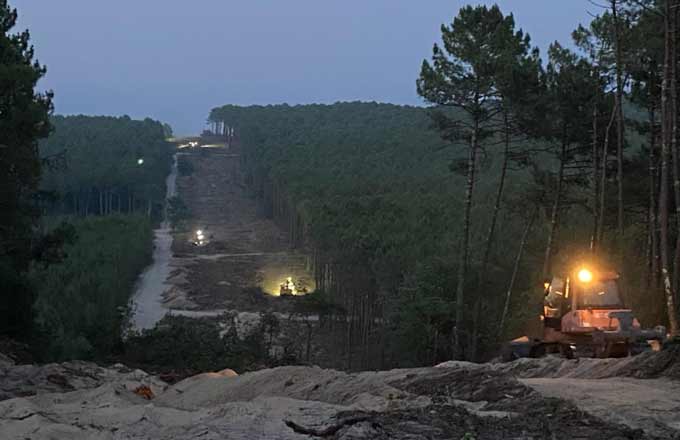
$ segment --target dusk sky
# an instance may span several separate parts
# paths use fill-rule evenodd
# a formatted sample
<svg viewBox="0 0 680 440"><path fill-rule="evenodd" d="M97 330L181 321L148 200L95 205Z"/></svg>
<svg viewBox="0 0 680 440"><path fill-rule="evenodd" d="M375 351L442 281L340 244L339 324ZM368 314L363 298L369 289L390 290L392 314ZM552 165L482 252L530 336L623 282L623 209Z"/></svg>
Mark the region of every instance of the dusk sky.
<svg viewBox="0 0 680 440"><path fill-rule="evenodd" d="M177 134L198 133L204 128L209 109L222 104L328 103L355 100L388 102L400 104L422 104L415 91L415 83L422 60L430 56L432 44L439 39L440 24L450 22L462 5L480 3L460 0L249 0L113 0L9 0L20 12L19 30L29 27L39 60L48 66L48 74L41 87L55 90L56 112L60 114L129 115L136 118L151 117L171 124ZM569 44L571 31L580 23L587 23L598 8L586 0L499 0L499 4L505 13L513 12L518 26L530 34L535 44L544 50L554 39Z"/></svg>

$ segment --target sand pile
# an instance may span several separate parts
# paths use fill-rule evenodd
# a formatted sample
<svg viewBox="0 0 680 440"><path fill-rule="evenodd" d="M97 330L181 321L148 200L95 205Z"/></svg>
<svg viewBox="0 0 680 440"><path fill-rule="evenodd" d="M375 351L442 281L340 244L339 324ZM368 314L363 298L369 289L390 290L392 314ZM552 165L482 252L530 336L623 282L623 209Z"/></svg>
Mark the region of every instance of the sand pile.
<svg viewBox="0 0 680 440"><path fill-rule="evenodd" d="M308 439L312 436L342 439L458 439L470 434L479 439L540 438L561 439L636 439L653 438L639 430L606 421L582 411L565 400L545 397L508 374L490 365L457 364L444 368L420 368L375 372L347 373L315 367L282 367L238 375L229 370L195 376L169 387L159 386L156 379L141 372L118 367L106 369L83 362L40 367L26 366L21 371L32 372L24 392L39 394L29 397L16 397L0 402L0 438L7 439L157 439ZM60 371L66 381L58 386L45 377L48 372ZM33 378L44 385L32 386Z"/></svg>

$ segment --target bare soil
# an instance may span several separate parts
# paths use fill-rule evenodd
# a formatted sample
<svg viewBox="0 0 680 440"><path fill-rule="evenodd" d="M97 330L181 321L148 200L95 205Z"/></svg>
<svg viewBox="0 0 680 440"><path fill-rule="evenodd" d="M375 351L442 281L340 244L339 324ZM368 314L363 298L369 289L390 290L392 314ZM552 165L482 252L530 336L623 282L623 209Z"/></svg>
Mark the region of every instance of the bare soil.
<svg viewBox="0 0 680 440"><path fill-rule="evenodd" d="M621 424L634 429L638 429L656 438L680 438L680 344L671 343L661 352L646 352L634 357L615 359L601 359L585 358L569 360L556 356L537 359L522 359L509 363L495 363L479 365L456 362L446 362L440 367L461 368L486 374L491 370L496 374L511 376L543 396L569 401L579 410L616 424Z"/></svg>
<svg viewBox="0 0 680 440"><path fill-rule="evenodd" d="M626 378L604 379L577 379L569 378L543 379L521 379L522 383L537 391L544 396L570 400L580 410L616 423L643 430L660 438L676 438L680 432L680 383L664 379L656 379L642 380Z"/></svg>
<svg viewBox="0 0 680 440"><path fill-rule="evenodd" d="M135 371L107 370L84 364L67 366L32 367L34 383L45 384L42 389L33 385L34 397L23 394L0 403L0 438L143 439L154 438L177 439L303 439L313 438L352 439L490 439L494 440L517 439L672 439L670 431L661 435L585 411L570 401L545 395L490 365L460 364L440 368L422 368L374 372L348 373L312 367L284 367L257 371L237 376L230 370L191 377L172 386L158 385L156 379ZM7 376L18 377L14 370L21 367L5 366ZM55 371L62 389L49 382ZM137 391L145 386L152 390L151 396Z"/></svg>
<svg viewBox="0 0 680 440"><path fill-rule="evenodd" d="M240 170L240 155L225 149L198 149L180 156L178 160L189 162L194 172L190 175L177 177L178 195L190 209L192 216L185 231L175 231L172 248L174 256L172 265L175 270L174 288L166 304L169 308L182 310L203 311L226 310L254 312L290 312L294 298L278 298L279 286L289 275L313 289L313 281L307 268L306 256L293 251L279 227L271 219L266 219L259 210L254 197L245 187ZM209 242L203 246L192 245L197 230L202 230Z"/></svg>

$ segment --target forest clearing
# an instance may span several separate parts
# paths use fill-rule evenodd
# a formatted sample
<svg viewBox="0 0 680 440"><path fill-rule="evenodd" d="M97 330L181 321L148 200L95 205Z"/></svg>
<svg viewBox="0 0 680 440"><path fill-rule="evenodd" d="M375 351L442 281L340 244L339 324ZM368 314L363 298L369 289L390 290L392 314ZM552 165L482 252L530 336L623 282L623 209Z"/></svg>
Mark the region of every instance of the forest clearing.
<svg viewBox="0 0 680 440"><path fill-rule="evenodd" d="M239 155L222 144L221 147L184 149L177 152L178 172L176 181L177 191L168 197L186 207L188 214L181 218L174 218L170 247L164 250L163 260L168 259L168 271L165 279L154 280L155 285L138 287L140 291L146 288L155 291L155 301L161 308L154 321L136 329L151 328L168 312L173 315L212 316L230 312L275 313L291 312L295 298L288 298L278 301L273 298L280 296L281 284L289 277L304 281L313 291L313 281L306 268L306 257L291 250L284 239L284 234L272 221L259 214L255 200L248 195L240 172ZM199 246L195 240L198 230L205 239ZM132 320L139 308L133 304ZM191 169L190 173L181 170Z"/></svg>
<svg viewBox="0 0 680 440"><path fill-rule="evenodd" d="M0 0L0 439L340 439L467 440L680 439L680 88L680 0L571 0L563 2L428 0L427 5L405 0L325 2L314 1L196 5L165 0L162 8L135 1L22 4L20 13Z"/></svg>

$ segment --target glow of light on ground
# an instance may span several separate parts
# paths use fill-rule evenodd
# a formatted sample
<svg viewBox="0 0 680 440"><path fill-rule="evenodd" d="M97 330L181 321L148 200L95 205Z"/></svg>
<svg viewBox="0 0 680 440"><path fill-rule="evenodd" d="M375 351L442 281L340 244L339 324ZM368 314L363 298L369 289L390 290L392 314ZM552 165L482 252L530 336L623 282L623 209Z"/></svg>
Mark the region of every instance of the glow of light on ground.
<svg viewBox="0 0 680 440"><path fill-rule="evenodd" d="M262 280L260 283L260 287L262 291L272 296L280 296L281 286L286 281L288 277L292 277L295 283L302 278L308 293L314 292L315 285L309 274L295 273L291 272L288 268L277 268L275 269L269 268L266 272L262 274ZM304 295L304 293L297 293L296 296Z"/></svg>

